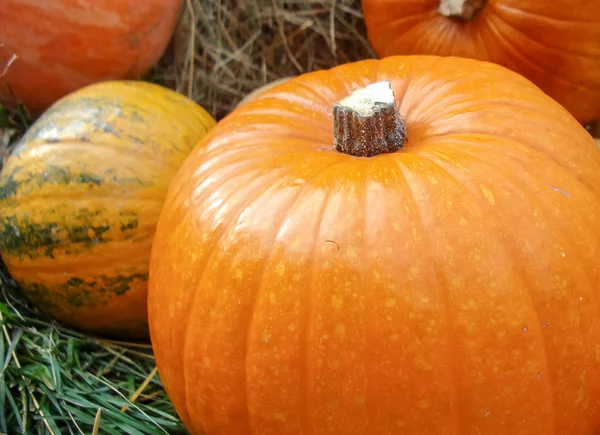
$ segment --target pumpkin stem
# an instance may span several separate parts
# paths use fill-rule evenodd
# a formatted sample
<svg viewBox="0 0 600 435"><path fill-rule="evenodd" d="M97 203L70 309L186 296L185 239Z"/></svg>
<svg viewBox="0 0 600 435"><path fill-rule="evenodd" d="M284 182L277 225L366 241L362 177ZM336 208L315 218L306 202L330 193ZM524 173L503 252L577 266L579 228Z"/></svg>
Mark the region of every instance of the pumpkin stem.
<svg viewBox="0 0 600 435"><path fill-rule="evenodd" d="M446 17L460 19L467 21L471 20L482 7L485 1L486 0L440 0L440 4L438 10L440 14Z"/></svg>
<svg viewBox="0 0 600 435"><path fill-rule="evenodd" d="M391 153L401 149L406 137L406 129L395 102L395 96L389 81L381 81L356 90L333 106L334 142L337 151L343 153L359 157L370 157L385 153Z"/></svg>

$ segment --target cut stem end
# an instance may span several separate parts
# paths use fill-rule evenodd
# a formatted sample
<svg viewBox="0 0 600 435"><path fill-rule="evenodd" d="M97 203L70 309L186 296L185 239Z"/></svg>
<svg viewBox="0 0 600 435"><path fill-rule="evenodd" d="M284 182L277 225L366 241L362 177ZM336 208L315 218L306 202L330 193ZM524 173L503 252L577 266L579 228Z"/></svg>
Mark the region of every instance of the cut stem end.
<svg viewBox="0 0 600 435"><path fill-rule="evenodd" d="M401 149L406 138L406 128L396 106L394 93L389 81L381 81L353 91L351 95L333 105L334 140L335 148L339 152L359 157L370 157L381 154L395 152Z"/></svg>
<svg viewBox="0 0 600 435"><path fill-rule="evenodd" d="M466 21L470 21L483 6L485 0L440 0L440 4L438 10L439 13L444 16L449 18L453 18Z"/></svg>

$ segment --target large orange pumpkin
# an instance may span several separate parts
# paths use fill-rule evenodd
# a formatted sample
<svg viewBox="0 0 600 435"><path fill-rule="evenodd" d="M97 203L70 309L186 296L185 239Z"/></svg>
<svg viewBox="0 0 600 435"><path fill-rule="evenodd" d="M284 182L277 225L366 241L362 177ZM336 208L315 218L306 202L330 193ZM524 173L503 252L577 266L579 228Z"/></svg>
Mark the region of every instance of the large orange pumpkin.
<svg viewBox="0 0 600 435"><path fill-rule="evenodd" d="M223 119L193 151L172 182L156 229L149 275L149 319L151 336L161 379L180 416L193 434L330 434L591 435L600 427L600 322L598 286L600 282L600 153L590 135L568 112L522 76L494 64L467 59L414 56L364 61L299 76L264 93ZM351 97L363 106L355 110L345 99L353 89L389 80L392 90L374 99L370 88Z"/></svg>
<svg viewBox="0 0 600 435"><path fill-rule="evenodd" d="M238 107L251 101L255 99L260 95L279 84L284 83L290 80L292 76L283 77L270 82L256 88L246 95L243 99L239 101L236 107Z"/></svg>
<svg viewBox="0 0 600 435"><path fill-rule="evenodd" d="M494 62L509 68L525 76L565 107L582 123L590 122L600 117L600 1L594 0L417 0L361 0L369 39L378 56L417 54L467 57Z"/></svg>
<svg viewBox="0 0 600 435"><path fill-rule="evenodd" d="M177 20L182 0L54 0L50 1L14 0L2 0L0 11L0 98L6 103L22 102L34 113L40 112L60 98L77 89L92 83L105 80L135 78L155 64L166 48Z"/></svg>
<svg viewBox="0 0 600 435"><path fill-rule="evenodd" d="M29 299L41 309L65 324L99 334L123 338L142 338L148 335L146 298L150 250L155 227L170 181L195 144L216 122L202 107L182 95L157 85L142 82L108 81L87 86L58 101L35 122L10 155L0 174L0 253L11 274L24 289Z"/></svg>

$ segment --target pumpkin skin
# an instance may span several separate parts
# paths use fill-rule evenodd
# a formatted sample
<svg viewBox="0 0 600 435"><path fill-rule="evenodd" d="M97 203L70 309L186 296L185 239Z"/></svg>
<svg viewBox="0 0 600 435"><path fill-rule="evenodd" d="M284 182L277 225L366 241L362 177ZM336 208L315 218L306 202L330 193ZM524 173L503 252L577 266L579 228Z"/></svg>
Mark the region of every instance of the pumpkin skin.
<svg viewBox="0 0 600 435"><path fill-rule="evenodd" d="M583 124L600 118L600 25L597 19L600 15L600 2L585 0L526 1L516 0L487 0L471 20L465 21L446 17L438 13L439 0L361 0L369 40L376 53L381 57L416 54L467 57L497 63L522 74L570 111Z"/></svg>
<svg viewBox="0 0 600 435"><path fill-rule="evenodd" d="M203 108L182 95L148 82L109 81L85 87L60 100L33 124L9 157L0 175L0 253L12 276L24 289L28 298L38 307L64 324L101 335L123 338L148 338L146 295L150 249L157 219L171 179L196 143L216 122Z"/></svg>
<svg viewBox="0 0 600 435"><path fill-rule="evenodd" d="M302 75L267 92L225 117L196 147L172 181L158 223L151 255L148 302L151 339L161 380L178 413L192 434L381 434L592 435L600 425L600 318L596 299L600 274L600 151L584 128L563 108L523 77L498 65L468 59L409 56L363 61ZM352 157L333 150L332 106L354 88L389 79L407 128L408 141L401 151L369 158Z"/></svg>
<svg viewBox="0 0 600 435"><path fill-rule="evenodd" d="M244 97L237 105L236 107L240 107L240 106L256 99L260 95L280 84L284 83L290 80L293 77L283 77L263 85L255 89Z"/></svg>
<svg viewBox="0 0 600 435"><path fill-rule="evenodd" d="M41 1L23 0L3 0L0 17L0 98L9 103L21 102L33 113L39 113L56 101L69 93L89 84L105 80L137 78L156 63L165 50L174 29L181 5L181 0L65 0ZM14 55L16 56L4 74L1 74Z"/></svg>

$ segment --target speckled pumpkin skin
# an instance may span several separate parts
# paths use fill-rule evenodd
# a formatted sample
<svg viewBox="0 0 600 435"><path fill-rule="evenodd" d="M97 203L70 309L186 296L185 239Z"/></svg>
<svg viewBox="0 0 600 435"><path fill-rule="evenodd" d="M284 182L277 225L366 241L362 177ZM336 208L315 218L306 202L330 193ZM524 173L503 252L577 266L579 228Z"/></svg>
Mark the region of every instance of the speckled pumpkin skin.
<svg viewBox="0 0 600 435"><path fill-rule="evenodd" d="M600 318L598 305L600 274L600 152L593 139L567 111L523 77L497 65L465 59L414 56L359 62L299 76L266 92L222 120L190 155L172 182L156 231L149 277L149 316L152 341L161 379L180 416L193 434L220 435L595 435L600 425ZM400 151L363 159L336 152L333 144L332 106L357 87L389 79L406 124L408 141Z"/></svg>
<svg viewBox="0 0 600 435"><path fill-rule="evenodd" d="M146 301L149 255L156 222L169 184L180 165L198 141L216 122L203 108L181 95L156 85L142 82L112 81L89 86L69 95L52 106L30 129L13 151L0 175L0 252L11 274L37 306L65 324L105 335L133 338L147 337Z"/></svg>

